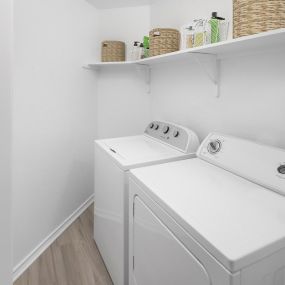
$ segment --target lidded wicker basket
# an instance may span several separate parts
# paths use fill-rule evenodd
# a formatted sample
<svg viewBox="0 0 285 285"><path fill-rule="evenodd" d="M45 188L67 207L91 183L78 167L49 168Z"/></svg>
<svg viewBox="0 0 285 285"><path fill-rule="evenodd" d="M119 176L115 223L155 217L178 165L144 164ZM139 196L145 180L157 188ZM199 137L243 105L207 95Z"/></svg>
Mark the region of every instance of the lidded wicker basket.
<svg viewBox="0 0 285 285"><path fill-rule="evenodd" d="M157 28L150 31L150 37L149 44L150 46L149 51L149 55L151 56L155 56L167 53L178 51L180 47L180 32L175 29Z"/></svg>
<svg viewBox="0 0 285 285"><path fill-rule="evenodd" d="M285 0L233 0L234 13L234 25L233 30L234 38L245 36L276 29L283 28L285 27Z"/></svg>
<svg viewBox="0 0 285 285"><path fill-rule="evenodd" d="M125 61L125 43L120 41L103 41L101 47L101 58L102 62L110 62Z"/></svg>

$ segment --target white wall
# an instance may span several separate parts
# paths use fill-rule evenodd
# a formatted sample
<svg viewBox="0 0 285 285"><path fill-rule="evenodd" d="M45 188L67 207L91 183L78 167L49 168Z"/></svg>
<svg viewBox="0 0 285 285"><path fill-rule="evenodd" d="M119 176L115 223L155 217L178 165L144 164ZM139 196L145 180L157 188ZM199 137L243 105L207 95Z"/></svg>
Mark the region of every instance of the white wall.
<svg viewBox="0 0 285 285"><path fill-rule="evenodd" d="M125 136L141 134L151 119L150 101L151 95L146 92L147 88L145 81L145 76L144 71L136 70L135 67L127 67L122 70L122 68L118 68L107 70L107 69L100 71L98 82L98 107L97 111L98 131L98 138L104 138Z"/></svg>
<svg viewBox="0 0 285 285"><path fill-rule="evenodd" d="M90 4L94 5L96 8L101 9L110 9L114 8L131 7L147 5L151 3L153 1L151 0L114 0L103 0L105 1L99 0L87 0Z"/></svg>
<svg viewBox="0 0 285 285"><path fill-rule="evenodd" d="M143 36L148 35L150 26L150 6L140 6L138 7L130 7L124 8L108 9L98 10L98 20L99 24L98 39L98 60L100 57L100 50L101 48L100 43L105 40L119 40L125 42L127 46L127 59L130 59L131 49L134 41L143 41Z"/></svg>
<svg viewBox="0 0 285 285"><path fill-rule="evenodd" d="M82 64L89 61L96 54L97 21L96 10L84 0L52 0L48 1L26 0L15 0L15 95L13 99L13 212L14 230L14 266L21 265L21 261L45 238L93 193L93 141L95 137L96 77L93 72L82 69Z"/></svg>
<svg viewBox="0 0 285 285"><path fill-rule="evenodd" d="M11 151L11 104L12 90L11 86L12 76L11 56L12 46L12 1L6 0L2 0L0 3L0 81L0 132L1 134L0 145L0 222L0 284L11 285L12 270L11 253L11 202L11 171L10 167Z"/></svg>
<svg viewBox="0 0 285 285"><path fill-rule="evenodd" d="M221 78L221 95L219 99L215 98L215 90L212 84L195 62L171 63L155 67L152 71L152 112L153 118L176 122L193 128L203 140L210 131L218 131L242 137L285 148L285 137L284 126L285 114L284 110L285 102L285 86L284 82L285 74L285 56L283 51L227 59L222 61ZM230 15L232 10L231 1L224 0L214 1L209 0L201 1L181 1L178 5L169 0L159 1L151 7L151 26L179 26L187 21L188 14L191 21L192 14L204 16L213 10L219 11L221 15Z"/></svg>
<svg viewBox="0 0 285 285"><path fill-rule="evenodd" d="M118 70L97 72L81 69L82 65L99 59L101 41L107 39L120 39L128 44L148 33L150 20L149 6L124 9L101 10L97 11L84 0L54 0L40 3L35 0L15 1L15 95L13 99L13 173L14 269L18 273L25 260L40 243L79 206L93 193L93 142L96 137L108 137L141 133L150 119L150 99L144 83L144 74L132 68L122 73ZM136 30L130 25L130 21L142 16L142 21L136 23Z"/></svg>
<svg viewBox="0 0 285 285"><path fill-rule="evenodd" d="M143 132L150 119L150 97L146 90L144 73L133 67L129 68L115 68L105 69L98 72L98 109L96 113L98 114L98 137L102 138L138 134ZM100 57L100 43L104 40L120 40L126 42L127 46L127 58L130 58L131 48L134 40L142 41L144 35L148 35L150 20L150 8L147 6L140 7L124 8L104 10L100 10L99 15L99 32L97 50L97 61Z"/></svg>

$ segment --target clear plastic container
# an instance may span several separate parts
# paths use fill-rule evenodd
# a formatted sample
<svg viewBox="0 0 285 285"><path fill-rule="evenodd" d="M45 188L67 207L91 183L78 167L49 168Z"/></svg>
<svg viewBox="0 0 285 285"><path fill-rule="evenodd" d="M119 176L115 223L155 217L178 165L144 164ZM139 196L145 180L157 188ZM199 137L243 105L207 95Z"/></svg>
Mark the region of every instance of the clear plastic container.
<svg viewBox="0 0 285 285"><path fill-rule="evenodd" d="M193 26L191 25L186 25L181 28L181 49L185 49L192 48L194 45L194 37L195 31Z"/></svg>
<svg viewBox="0 0 285 285"><path fill-rule="evenodd" d="M194 47L197 47L202 46L208 43L209 38L208 31L208 21L204 19L196 19L198 20L194 20L195 26L194 25L195 30L194 37Z"/></svg>
<svg viewBox="0 0 285 285"><path fill-rule="evenodd" d="M226 41L228 39L229 27L229 22L225 20L221 21L219 21L219 41Z"/></svg>

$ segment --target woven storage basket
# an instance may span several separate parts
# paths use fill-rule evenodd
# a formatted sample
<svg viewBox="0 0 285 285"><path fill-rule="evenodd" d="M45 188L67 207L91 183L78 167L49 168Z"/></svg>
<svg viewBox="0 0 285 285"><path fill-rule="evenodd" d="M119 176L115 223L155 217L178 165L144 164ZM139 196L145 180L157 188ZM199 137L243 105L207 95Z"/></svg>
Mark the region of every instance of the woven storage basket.
<svg viewBox="0 0 285 285"><path fill-rule="evenodd" d="M150 32L150 47L149 52L150 56L155 56L167 53L178 51L180 46L180 33L178 30L172 29L162 29L158 28L151 31Z"/></svg>
<svg viewBox="0 0 285 285"><path fill-rule="evenodd" d="M125 44L124 42L116 41L103 41L101 47L101 58L102 62L110 62L125 61Z"/></svg>
<svg viewBox="0 0 285 285"><path fill-rule="evenodd" d="M233 0L234 13L234 25L233 30L234 38L255 34L275 29L284 28L285 26L285 0Z"/></svg>

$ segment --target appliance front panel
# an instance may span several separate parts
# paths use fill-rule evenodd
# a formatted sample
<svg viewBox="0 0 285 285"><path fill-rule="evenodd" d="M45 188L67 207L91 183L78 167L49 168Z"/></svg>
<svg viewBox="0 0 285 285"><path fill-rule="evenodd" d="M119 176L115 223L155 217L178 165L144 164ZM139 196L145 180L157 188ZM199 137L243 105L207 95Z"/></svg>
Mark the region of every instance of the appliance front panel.
<svg viewBox="0 0 285 285"><path fill-rule="evenodd" d="M117 285L125 285L124 264L127 259L124 250L124 229L125 225L124 221L125 215L125 210L126 206L124 201L125 197L125 172L118 167L108 155L108 154L99 147L95 147L95 180L94 205L94 238L103 259L113 281Z"/></svg>
<svg viewBox="0 0 285 285"><path fill-rule="evenodd" d="M241 273L242 281L242 285L285 285L285 247L283 249L270 256L265 259L263 259L242 270L242 275Z"/></svg>
<svg viewBox="0 0 285 285"><path fill-rule="evenodd" d="M133 277L136 285L156 285L160 284L167 285L186 285L210 285L211 283L209 276L202 264L198 260L176 237L154 214L144 203L140 198L136 197L134 201L134 214L133 237L133 248L134 252L133 267Z"/></svg>
<svg viewBox="0 0 285 285"><path fill-rule="evenodd" d="M150 189L145 188L134 180L132 174L130 174L129 185L129 274L129 285L138 285L137 280L137 271L134 270L133 266L133 260L137 269L137 264L136 257L132 260L135 255L134 250L138 247L133 245L137 236L134 235L135 227L140 225L135 220L138 216L138 212L135 206L136 206L134 202L139 198L143 205L145 205L145 211L150 213L146 216L151 217L147 224L151 225L152 223L161 225L166 231L165 237L169 236L174 238L174 242L177 241L180 249L185 247L189 254L191 257L191 255L201 263L206 270L209 277L210 275L211 285L241 285L240 278L240 271L232 274L214 257L199 243L199 239L195 239L190 233L185 230L186 228L181 224L177 222L170 209L166 208L150 195ZM160 226L155 232L164 232L164 230L160 230ZM164 270L163 272L154 272L154 274L164 274ZM168 254L168 246L166 249L161 250L162 252L166 251ZM170 244L166 242L163 244L167 246ZM191 285L192 283L187 282L186 285ZM139 230L138 226L135 230ZM153 236L150 232L149 236ZM161 262L165 262L163 258ZM146 241L143 239L142 243Z"/></svg>
<svg viewBox="0 0 285 285"><path fill-rule="evenodd" d="M229 270L235 272L253 263L285 246L285 200L283 196L262 187L202 160L197 158L132 170L131 177L150 195L152 199L166 209L170 215Z"/></svg>

